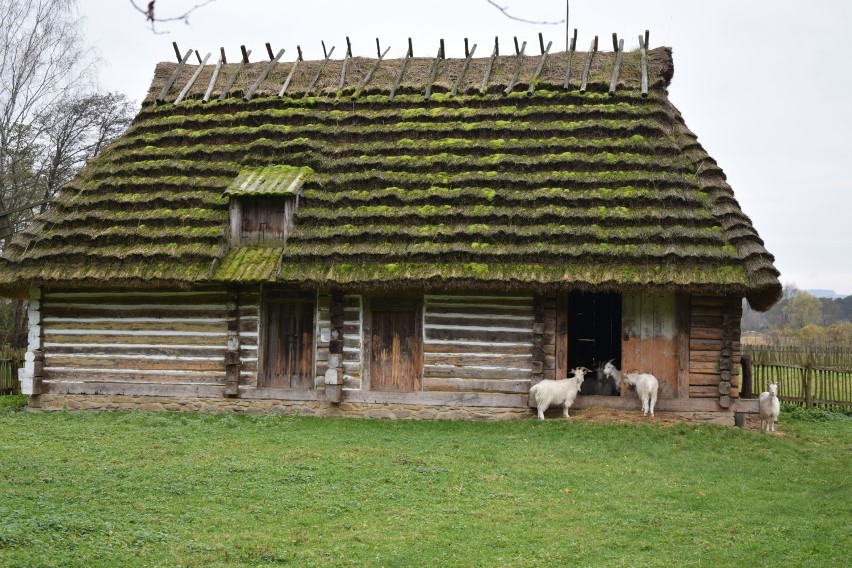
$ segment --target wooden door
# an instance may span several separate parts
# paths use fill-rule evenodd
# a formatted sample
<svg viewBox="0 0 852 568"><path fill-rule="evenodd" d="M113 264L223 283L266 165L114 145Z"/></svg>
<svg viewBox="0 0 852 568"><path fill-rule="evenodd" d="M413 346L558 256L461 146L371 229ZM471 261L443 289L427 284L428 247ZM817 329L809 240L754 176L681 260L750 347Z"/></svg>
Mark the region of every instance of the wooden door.
<svg viewBox="0 0 852 568"><path fill-rule="evenodd" d="M671 294L625 294L624 299L623 321L624 339L622 346L622 372L637 371L651 373L659 380L659 398L672 398L678 396L680 359L679 352L679 325L676 296Z"/></svg>
<svg viewBox="0 0 852 568"><path fill-rule="evenodd" d="M266 302L261 346L263 350L261 364L261 377L260 386L270 388L313 389L314 384L314 367L313 363L314 343L313 323L314 319L314 306L313 302L293 301Z"/></svg>
<svg viewBox="0 0 852 568"><path fill-rule="evenodd" d="M373 310L372 315L370 378L371 376L371 390L401 392L412 392L420 389L420 364L421 354L420 342L417 331L416 310Z"/></svg>

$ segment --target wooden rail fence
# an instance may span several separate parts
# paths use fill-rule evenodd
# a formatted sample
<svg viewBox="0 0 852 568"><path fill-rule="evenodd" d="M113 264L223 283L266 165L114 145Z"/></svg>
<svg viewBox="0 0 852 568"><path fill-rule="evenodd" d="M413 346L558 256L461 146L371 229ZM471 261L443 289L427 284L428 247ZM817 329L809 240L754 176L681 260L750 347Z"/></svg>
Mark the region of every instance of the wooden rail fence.
<svg viewBox="0 0 852 568"><path fill-rule="evenodd" d="M4 345L0 347L0 395L16 394L20 392L20 385L18 381L18 369L20 366L23 358L21 353L7 345Z"/></svg>
<svg viewBox="0 0 852 568"><path fill-rule="evenodd" d="M758 397L759 393L767 390L770 382L779 382L779 400L801 404L808 408L816 406L839 410L852 408L852 352L847 349L815 349L788 347L744 346L744 353L742 361L743 375L742 398Z"/></svg>

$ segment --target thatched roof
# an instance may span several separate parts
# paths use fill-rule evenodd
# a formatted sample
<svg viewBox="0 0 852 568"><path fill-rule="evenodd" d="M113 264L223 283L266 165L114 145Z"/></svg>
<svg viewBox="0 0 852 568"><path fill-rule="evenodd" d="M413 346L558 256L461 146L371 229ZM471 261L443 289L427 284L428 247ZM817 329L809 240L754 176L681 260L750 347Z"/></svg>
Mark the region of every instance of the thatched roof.
<svg viewBox="0 0 852 568"><path fill-rule="evenodd" d="M639 52L625 53L615 97L608 94L615 58L613 53L596 53L585 93L579 91L586 53L574 53L568 89L564 88L568 53L550 54L535 80L542 56L526 57L518 70L515 55L496 57L484 94L480 93L489 58L473 59L460 80L464 59L440 61L428 101L424 98L435 60L411 58L391 101L403 60L350 59L341 83L343 61L299 62L283 97L278 95L294 64L277 64L248 100L243 99L269 63L246 64L224 101L218 100L238 65L222 65L209 102L201 102L215 69L206 65L182 102L173 102L198 68L186 65L163 100L156 100L176 69L173 63L159 63L149 94L131 129L66 188L47 213L7 247L0 285L9 293L30 286L182 286L205 282L295 282L321 286L495 289L510 288L612 290L649 289L748 296L754 307L766 309L779 298L781 288L773 261L715 162L708 156L666 96L673 69L669 48L649 51L649 94L641 97ZM239 193L238 175L267 173L274 192L299 173L300 204L291 235L283 246L228 249L227 238L228 193ZM503 93L517 72L511 93Z"/></svg>

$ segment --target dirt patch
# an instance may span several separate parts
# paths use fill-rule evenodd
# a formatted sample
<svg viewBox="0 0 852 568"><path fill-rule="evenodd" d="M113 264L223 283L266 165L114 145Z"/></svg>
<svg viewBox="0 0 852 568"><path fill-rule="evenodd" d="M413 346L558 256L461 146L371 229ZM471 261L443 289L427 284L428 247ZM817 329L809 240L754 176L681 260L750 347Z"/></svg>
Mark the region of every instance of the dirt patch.
<svg viewBox="0 0 852 568"><path fill-rule="evenodd" d="M681 413L657 411L654 416L642 416L641 411L637 410L614 409L608 408L571 409L571 420L583 421L592 423L613 424L654 424L662 426L675 426L679 424L714 424L735 427L734 419L731 413ZM760 430L760 419L755 415L748 415L744 429L758 431ZM784 435L778 429L780 425L776 423L776 430L775 435Z"/></svg>
<svg viewBox="0 0 852 568"><path fill-rule="evenodd" d="M678 424L691 422L698 423L704 423L704 420L697 420L671 413L665 412L656 412L654 416L643 416L641 411L605 408L590 408L586 409L571 410L571 419L595 423L643 424L657 424L667 426L673 426Z"/></svg>

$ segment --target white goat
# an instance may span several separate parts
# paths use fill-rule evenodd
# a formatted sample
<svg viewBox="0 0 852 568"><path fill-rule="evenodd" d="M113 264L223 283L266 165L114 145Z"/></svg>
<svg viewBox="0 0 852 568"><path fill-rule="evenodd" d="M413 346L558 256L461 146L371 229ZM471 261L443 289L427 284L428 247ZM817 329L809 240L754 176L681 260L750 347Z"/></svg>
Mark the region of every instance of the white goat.
<svg viewBox="0 0 852 568"><path fill-rule="evenodd" d="M762 392L759 396L759 414L761 421L761 428L765 431L775 431L775 424L780 412L780 403L777 395L778 391L778 383L773 383L768 384L769 392Z"/></svg>
<svg viewBox="0 0 852 568"><path fill-rule="evenodd" d="M569 419L569 407L573 404L583 382L585 374L591 371L584 367L579 367L572 370L574 376L569 378L560 380L544 379L532 387L529 392L535 400L539 419L544 421L544 412L551 406L564 405L563 416Z"/></svg>
<svg viewBox="0 0 852 568"><path fill-rule="evenodd" d="M654 417L654 409L657 398L658 388L658 380L652 375L648 373L626 373L624 376L624 381L627 385L635 387L637 394L642 402L643 417L649 414Z"/></svg>
<svg viewBox="0 0 852 568"><path fill-rule="evenodd" d="M621 386L622 374L613 364L614 359L612 359L607 362L603 368L604 375L614 380L617 389L620 393Z"/></svg>

